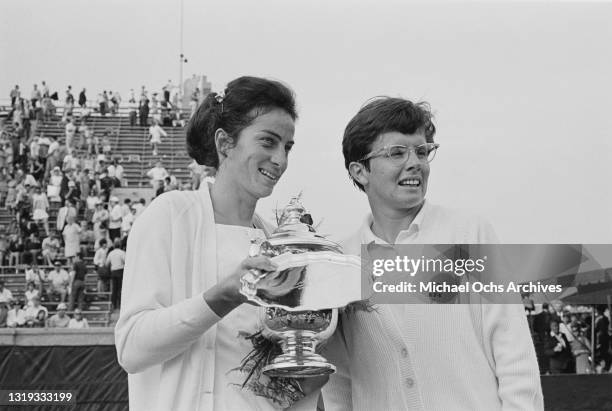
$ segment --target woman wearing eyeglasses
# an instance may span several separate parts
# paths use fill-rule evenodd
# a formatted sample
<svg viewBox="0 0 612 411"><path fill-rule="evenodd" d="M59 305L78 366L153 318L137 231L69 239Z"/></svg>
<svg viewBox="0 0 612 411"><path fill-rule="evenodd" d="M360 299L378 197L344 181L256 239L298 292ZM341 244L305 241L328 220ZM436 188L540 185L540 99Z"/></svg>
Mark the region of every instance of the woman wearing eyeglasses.
<svg viewBox="0 0 612 411"><path fill-rule="evenodd" d="M543 410L543 404L537 362L522 305L435 304L433 299L430 304L378 304L371 310L352 310L342 315L341 325L322 353L339 368L323 389L325 408L331 410L370 410L374 409L407 410ZM430 203L426 198L432 161L439 146L434 142L435 128L428 105L397 98L376 98L361 108L346 127L342 144L346 167L353 183L367 195L371 210L358 231L343 243L344 252L351 254L360 254L362 244L468 244L497 242L492 227L482 220L451 208Z"/></svg>

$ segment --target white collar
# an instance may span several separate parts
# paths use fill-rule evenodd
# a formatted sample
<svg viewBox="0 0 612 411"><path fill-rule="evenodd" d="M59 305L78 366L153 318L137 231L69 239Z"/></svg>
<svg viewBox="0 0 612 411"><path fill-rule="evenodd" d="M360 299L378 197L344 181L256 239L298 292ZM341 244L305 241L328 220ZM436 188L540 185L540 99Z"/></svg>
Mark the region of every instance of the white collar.
<svg viewBox="0 0 612 411"><path fill-rule="evenodd" d="M425 199L423 205L407 229L399 232L396 240L412 232L421 230L426 222L426 216L432 205ZM361 232L361 240L362 244L368 244L372 242L379 244L388 244L387 242L375 235L372 231L373 217L372 213L368 213L364 221L360 230Z"/></svg>

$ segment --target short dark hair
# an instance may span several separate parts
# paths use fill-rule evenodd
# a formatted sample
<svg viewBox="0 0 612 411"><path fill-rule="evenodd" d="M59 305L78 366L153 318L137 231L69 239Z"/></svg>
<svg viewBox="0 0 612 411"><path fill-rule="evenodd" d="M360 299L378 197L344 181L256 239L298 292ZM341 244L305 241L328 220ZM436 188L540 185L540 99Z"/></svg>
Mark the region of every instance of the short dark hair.
<svg viewBox="0 0 612 411"><path fill-rule="evenodd" d="M406 99L387 97L376 97L365 104L349 122L345 129L342 144L343 153L345 161L345 167L348 171L351 162L359 161L371 151L372 145L381 134L389 132L398 132L411 135L417 132L423 132L427 142L432 142L436 129L432 121L433 116L429 104L425 102L414 103ZM349 172L349 177L360 190L364 191L363 186L352 178ZM364 165L369 171L369 163L365 160Z"/></svg>
<svg viewBox="0 0 612 411"><path fill-rule="evenodd" d="M254 119L274 109L281 109L291 116L294 121L298 118L294 94L290 88L280 82L256 77L244 76L231 81L227 86L224 92L224 97L215 92L209 93L191 118L186 128L186 141L188 154L199 164L219 168L219 159L215 143L215 131L221 127L230 137L236 139L242 130L250 125Z"/></svg>

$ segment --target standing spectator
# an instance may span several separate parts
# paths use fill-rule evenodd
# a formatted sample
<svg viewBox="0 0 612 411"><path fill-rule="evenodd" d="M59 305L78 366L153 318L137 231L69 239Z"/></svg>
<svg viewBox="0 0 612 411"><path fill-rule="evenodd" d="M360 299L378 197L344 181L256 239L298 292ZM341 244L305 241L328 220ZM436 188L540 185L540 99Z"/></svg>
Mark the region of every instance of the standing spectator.
<svg viewBox="0 0 612 411"><path fill-rule="evenodd" d="M119 203L119 199L115 196L110 198L109 206L110 210L109 229L109 233L110 241L113 242L117 239L121 239L121 223L123 215L123 209Z"/></svg>
<svg viewBox="0 0 612 411"><path fill-rule="evenodd" d="M14 300L11 300L8 302L9 306L9 310L7 314L7 327L11 328L22 327L24 326L26 321L25 316L25 312L22 308L22 304Z"/></svg>
<svg viewBox="0 0 612 411"><path fill-rule="evenodd" d="M98 98L97 100L99 108L100 115L104 117L106 114L106 105L102 93L100 93L99 95L98 93Z"/></svg>
<svg viewBox="0 0 612 411"><path fill-rule="evenodd" d="M142 197L139 201L132 206L132 209L135 210L135 218L136 218L144 211L146 204L146 200L143 198Z"/></svg>
<svg viewBox="0 0 612 411"><path fill-rule="evenodd" d="M68 153L71 153L73 146L73 142L77 129L75 122L75 117L71 118L69 123L66 125L65 130L65 140L66 146Z"/></svg>
<svg viewBox="0 0 612 411"><path fill-rule="evenodd" d="M84 87L81 92L79 94L78 103L81 108L85 108L87 107L87 103L86 90Z"/></svg>
<svg viewBox="0 0 612 411"><path fill-rule="evenodd" d="M134 89L130 89L129 99L128 102L132 104L134 104L136 103L135 92L134 94Z"/></svg>
<svg viewBox="0 0 612 411"><path fill-rule="evenodd" d="M81 251L80 249L82 255L85 256L87 255L90 249L94 249L95 245L95 235L93 229L93 223L90 221L81 220L81 224L80 243Z"/></svg>
<svg viewBox="0 0 612 411"><path fill-rule="evenodd" d="M79 225L76 221L74 217L70 216L67 219L67 223L62 232L64 239L64 253L68 263L72 263L76 256L80 251L80 235L81 229Z"/></svg>
<svg viewBox="0 0 612 411"><path fill-rule="evenodd" d="M19 101L21 94L20 90L18 85L14 85L16 86L11 90L10 95L11 102L11 106L14 107L17 101L18 102Z"/></svg>
<svg viewBox="0 0 612 411"><path fill-rule="evenodd" d="M547 346L547 354L549 358L549 369L552 374L566 373L569 372L568 367L572 358L571 347L564 333L560 332L558 321L553 320L551 323L551 329Z"/></svg>
<svg viewBox="0 0 612 411"><path fill-rule="evenodd" d="M13 299L13 297L12 293L9 289L5 287L5 283L3 279L0 279L0 302L8 302L8 301Z"/></svg>
<svg viewBox="0 0 612 411"><path fill-rule="evenodd" d="M5 263L5 257L6 257L9 250L9 242L7 239L6 234L2 233L0 233L0 266L3 266Z"/></svg>
<svg viewBox="0 0 612 411"><path fill-rule="evenodd" d="M131 108L130 106L129 117L130 126L133 127L136 125L137 117L137 112L134 106L132 106Z"/></svg>
<svg viewBox="0 0 612 411"><path fill-rule="evenodd" d="M40 305L40 298L35 296L32 300L32 304L26 307L24 315L25 317L25 327L44 327L45 325L48 312L46 307Z"/></svg>
<svg viewBox="0 0 612 411"><path fill-rule="evenodd" d="M60 195L61 189L61 185L64 177L59 166L54 166L50 174L49 181L47 186L47 190L48 200L54 202L58 202L62 200Z"/></svg>
<svg viewBox="0 0 612 411"><path fill-rule="evenodd" d="M595 320L594 330L595 334L595 364L604 363L604 369L608 370L610 366L610 356L609 352L610 346L610 338L609 331L610 323L605 314L606 306L604 305L597 305L596 308L597 314Z"/></svg>
<svg viewBox="0 0 612 411"><path fill-rule="evenodd" d="M75 301L78 301L78 308L82 310L84 305L85 289L85 277L87 273L87 267L85 263L82 258L82 254L78 252L75 257L72 273L72 283L70 297L69 310L73 310Z"/></svg>
<svg viewBox="0 0 612 411"><path fill-rule="evenodd" d="M149 129L150 143L152 147L152 155L155 156L158 154L158 145L162 143L161 137L167 137L167 134L159 124L159 121L154 119L153 124Z"/></svg>
<svg viewBox="0 0 612 411"><path fill-rule="evenodd" d="M61 263L59 261L55 261L53 270L49 272L48 278L51 283L50 286L50 294L55 295L60 295L60 302L65 302L68 292L68 288L70 280L69 274L66 270L61 267Z"/></svg>
<svg viewBox="0 0 612 411"><path fill-rule="evenodd" d="M61 303L57 305L57 313L49 318L48 323L49 327L54 328L64 328L68 327L69 322L70 318L66 313L67 307L65 303Z"/></svg>
<svg viewBox="0 0 612 411"><path fill-rule="evenodd" d="M33 84L33 89L31 93L31 104L34 109L37 105L38 101L40 101L42 97L41 91L37 88L37 84Z"/></svg>
<svg viewBox="0 0 612 411"><path fill-rule="evenodd" d="M42 192L40 187L36 187L33 196L32 194L33 212L32 218L36 222L42 221L44 226L45 232L48 237L49 233L48 213L49 203L46 195Z"/></svg>
<svg viewBox="0 0 612 411"><path fill-rule="evenodd" d="M65 204L63 208L62 206L58 211L56 223L56 228L58 232L62 233L67 222L70 217L74 220L77 216L77 211L71 199L67 199L64 204Z"/></svg>
<svg viewBox="0 0 612 411"><path fill-rule="evenodd" d="M96 203L94 213L92 217L92 221L94 225L94 233L96 245L100 244L101 240L107 238L108 234L108 227L110 216L108 210L104 209L102 201L98 199Z"/></svg>
<svg viewBox="0 0 612 411"><path fill-rule="evenodd" d="M49 88L44 80L41 82L42 88L42 97L45 98L50 96L49 92Z"/></svg>
<svg viewBox="0 0 612 411"><path fill-rule="evenodd" d="M70 319L68 326L68 328L73 329L80 329L89 328L89 326L87 321L88 320L83 317L81 309L77 308L74 312L74 318Z"/></svg>
<svg viewBox="0 0 612 411"><path fill-rule="evenodd" d="M149 101L145 98L140 100L139 107L139 112L140 126L145 127L148 125L149 105Z"/></svg>
<svg viewBox="0 0 612 411"><path fill-rule="evenodd" d="M108 252L107 241L105 238L102 238L99 244L100 246L97 250L94 256L93 263L95 267L98 274L98 278L97 289L98 292L104 292L110 289L109 281L110 279L110 271L106 264L106 260Z"/></svg>
<svg viewBox="0 0 612 411"><path fill-rule="evenodd" d="M12 234L11 239L9 243L9 249L10 253L9 260L9 265L16 265L21 264L22 259L22 255L24 251L24 245L23 238L17 234Z"/></svg>
<svg viewBox="0 0 612 411"><path fill-rule="evenodd" d="M160 187L163 187L165 178L169 176L168 172L163 166L161 161L157 161L154 167L147 172L145 175L151 179L151 185L156 192Z"/></svg>
<svg viewBox="0 0 612 411"><path fill-rule="evenodd" d="M576 374L587 374L591 372L589 364L589 355L591 351L591 344L584 334L584 332L578 323L572 325L571 331L575 338L570 343L575 362Z"/></svg>
<svg viewBox="0 0 612 411"><path fill-rule="evenodd" d="M65 104L64 111L62 119L63 122L67 122L71 116L72 118L75 101L74 97L71 92L71 88L70 88L66 91Z"/></svg>
<svg viewBox="0 0 612 411"><path fill-rule="evenodd" d="M110 269L111 289L111 302L114 309L119 308L121 295L123 273L125 264L125 251L121 249L121 240L117 238L114 241L114 247L108 254L106 262Z"/></svg>

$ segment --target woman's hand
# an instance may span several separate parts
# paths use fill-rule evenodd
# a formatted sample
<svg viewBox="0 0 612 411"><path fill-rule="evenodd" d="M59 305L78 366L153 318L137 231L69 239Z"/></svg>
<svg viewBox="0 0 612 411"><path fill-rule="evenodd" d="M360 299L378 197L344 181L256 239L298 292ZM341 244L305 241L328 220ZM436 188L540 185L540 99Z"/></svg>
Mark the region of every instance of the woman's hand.
<svg viewBox="0 0 612 411"><path fill-rule="evenodd" d="M240 279L247 271L252 269L264 272L276 271L277 267L267 256L257 256L255 257L248 257L244 259L233 273L208 290L204 292L203 297L206 302L210 307L219 317L223 317L238 306L247 301L246 297L240 293L241 283Z"/></svg>

